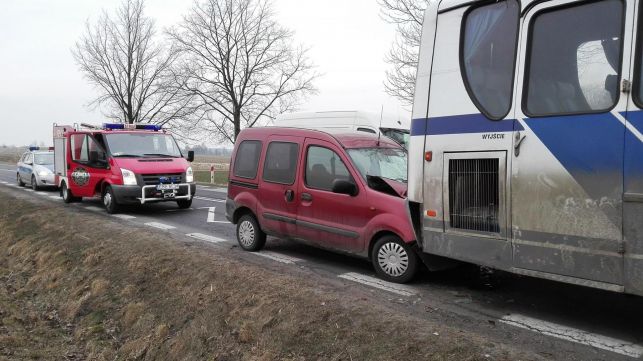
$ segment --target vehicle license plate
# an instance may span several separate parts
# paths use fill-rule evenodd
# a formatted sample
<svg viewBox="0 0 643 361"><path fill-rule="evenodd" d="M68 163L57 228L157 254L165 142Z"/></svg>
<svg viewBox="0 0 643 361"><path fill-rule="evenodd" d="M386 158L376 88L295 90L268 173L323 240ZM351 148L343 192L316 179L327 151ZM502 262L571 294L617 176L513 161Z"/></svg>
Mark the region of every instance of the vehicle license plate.
<svg viewBox="0 0 643 361"><path fill-rule="evenodd" d="M157 190L177 190L179 189L179 185L175 184L160 184L158 185L157 186Z"/></svg>

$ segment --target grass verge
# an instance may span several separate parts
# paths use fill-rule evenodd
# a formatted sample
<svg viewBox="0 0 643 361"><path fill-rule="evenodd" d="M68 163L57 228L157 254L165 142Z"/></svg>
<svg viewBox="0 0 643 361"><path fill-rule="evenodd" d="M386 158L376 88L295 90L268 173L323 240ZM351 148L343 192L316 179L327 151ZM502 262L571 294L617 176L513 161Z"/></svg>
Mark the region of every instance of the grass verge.
<svg viewBox="0 0 643 361"><path fill-rule="evenodd" d="M403 316L351 293L339 293L312 278L286 274L228 257L232 252L202 244L186 242L160 232L144 230L136 226L125 226L102 216L61 211L61 205L33 204L18 200L0 189L0 204L11 204L11 207L0 207L0 359L83 360L459 360L499 360L528 359L501 345L493 345L478 336L426 320Z"/></svg>

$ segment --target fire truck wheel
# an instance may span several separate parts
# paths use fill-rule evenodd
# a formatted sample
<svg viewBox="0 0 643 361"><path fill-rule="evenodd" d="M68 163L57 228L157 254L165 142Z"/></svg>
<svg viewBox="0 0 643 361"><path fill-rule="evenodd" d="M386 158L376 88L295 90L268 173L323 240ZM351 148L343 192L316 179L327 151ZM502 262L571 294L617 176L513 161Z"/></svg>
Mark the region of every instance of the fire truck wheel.
<svg viewBox="0 0 643 361"><path fill-rule="evenodd" d="M181 209L187 209L191 207L192 203L192 198L188 199L183 199L177 200L178 207Z"/></svg>
<svg viewBox="0 0 643 361"><path fill-rule="evenodd" d="M112 187L108 185L105 189L102 196L103 204L107 212L107 213L112 214L117 213L119 209L119 206L113 193Z"/></svg>
<svg viewBox="0 0 643 361"><path fill-rule="evenodd" d="M38 191L40 188L37 183L37 181L34 175L32 175L31 180L31 187L34 191Z"/></svg>
<svg viewBox="0 0 643 361"><path fill-rule="evenodd" d="M379 239L373 248L371 258L374 268L380 277L390 282L403 283L409 282L414 276L418 268L418 257L410 246L405 243L398 237L394 235L387 235Z"/></svg>
<svg viewBox="0 0 643 361"><path fill-rule="evenodd" d="M63 182L60 190L61 196L64 202L67 203L77 202L81 200L81 198L73 196L67 186L65 182Z"/></svg>
<svg viewBox="0 0 643 361"><path fill-rule="evenodd" d="M19 173L17 173L17 182L18 186L22 187L26 185L25 184L22 180Z"/></svg>
<svg viewBox="0 0 643 361"><path fill-rule="evenodd" d="M260 228L254 216L250 214L246 214L240 218L237 224L236 234L239 245L246 251L258 251L264 247L266 239L266 235Z"/></svg>

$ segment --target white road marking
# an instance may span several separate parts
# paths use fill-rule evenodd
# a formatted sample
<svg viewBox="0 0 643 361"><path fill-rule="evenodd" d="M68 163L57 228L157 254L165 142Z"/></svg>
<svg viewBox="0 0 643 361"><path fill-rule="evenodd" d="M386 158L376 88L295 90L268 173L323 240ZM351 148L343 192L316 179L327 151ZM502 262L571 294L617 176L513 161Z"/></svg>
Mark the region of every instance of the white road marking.
<svg viewBox="0 0 643 361"><path fill-rule="evenodd" d="M102 212L104 209L100 207L94 206L87 206L82 208L84 208L84 209L97 212Z"/></svg>
<svg viewBox="0 0 643 361"><path fill-rule="evenodd" d="M212 192L223 193L227 193L228 189L226 188L212 188L201 186L196 189L200 190Z"/></svg>
<svg viewBox="0 0 643 361"><path fill-rule="evenodd" d="M157 222L147 222L149 223L145 223L145 225L156 228L160 229L165 230L175 229L176 227L169 225Z"/></svg>
<svg viewBox="0 0 643 361"><path fill-rule="evenodd" d="M400 295L405 296L412 296L419 294L413 288L390 282L384 281L380 279L364 275L357 273L351 272L349 273L342 274L338 276L338 277L363 284L380 289Z"/></svg>
<svg viewBox="0 0 643 361"><path fill-rule="evenodd" d="M58 195L50 195L49 198L56 199L56 200L61 199L63 199Z"/></svg>
<svg viewBox="0 0 643 361"><path fill-rule="evenodd" d="M4 184L8 184L8 182L4 181L0 181L0 183Z"/></svg>
<svg viewBox="0 0 643 361"><path fill-rule="evenodd" d="M502 318L499 322L529 330L568 341L583 344L635 358L640 358L643 354L643 346L609 337L596 334L566 326L541 320L518 314L510 314Z"/></svg>
<svg viewBox="0 0 643 361"><path fill-rule="evenodd" d="M198 209L208 209L208 213L206 221L208 223L228 223L230 222L224 221L216 221L215 218L215 211L216 207L201 207Z"/></svg>
<svg viewBox="0 0 643 361"><path fill-rule="evenodd" d="M205 197L197 196L192 197L195 199L196 199L208 201L221 203L225 203L225 200L209 198Z"/></svg>
<svg viewBox="0 0 643 361"><path fill-rule="evenodd" d="M189 208L187 209L167 209L166 212L178 212L185 211L194 210L194 208Z"/></svg>
<svg viewBox="0 0 643 361"><path fill-rule="evenodd" d="M1 171L10 172L14 173L12 172L16 172L16 170L1 169L0 170Z"/></svg>
<svg viewBox="0 0 643 361"><path fill-rule="evenodd" d="M137 217L125 214L114 214L111 216L122 219L127 220L135 219Z"/></svg>
<svg viewBox="0 0 643 361"><path fill-rule="evenodd" d="M35 192L35 194L37 194L41 196L48 196L49 194L45 192Z"/></svg>
<svg viewBox="0 0 643 361"><path fill-rule="evenodd" d="M27 188L22 188L24 191L33 192L33 189Z"/></svg>
<svg viewBox="0 0 643 361"><path fill-rule="evenodd" d="M248 252L251 254L263 257L279 262L287 264L292 264L303 261L303 260L298 258L285 255L273 252L267 251L260 251L258 252Z"/></svg>
<svg viewBox="0 0 643 361"><path fill-rule="evenodd" d="M186 234L186 236L200 240L208 242L215 243L227 242L227 240L220 238L199 233L189 233L191 234Z"/></svg>

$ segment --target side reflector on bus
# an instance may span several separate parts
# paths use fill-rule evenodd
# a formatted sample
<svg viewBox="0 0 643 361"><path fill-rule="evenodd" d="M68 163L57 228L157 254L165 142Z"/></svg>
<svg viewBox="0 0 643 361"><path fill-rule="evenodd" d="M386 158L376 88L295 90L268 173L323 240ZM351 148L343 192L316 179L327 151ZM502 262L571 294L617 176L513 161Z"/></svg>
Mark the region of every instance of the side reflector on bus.
<svg viewBox="0 0 643 361"><path fill-rule="evenodd" d="M426 151L424 157L425 161L429 162L432 161L432 151Z"/></svg>
<svg viewBox="0 0 643 361"><path fill-rule="evenodd" d="M437 211L433 210L427 210L426 213L427 216L430 217L437 217Z"/></svg>

